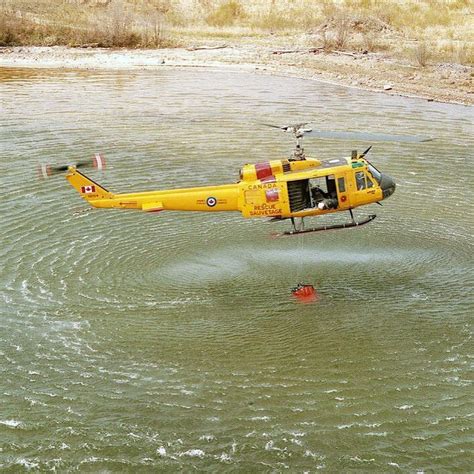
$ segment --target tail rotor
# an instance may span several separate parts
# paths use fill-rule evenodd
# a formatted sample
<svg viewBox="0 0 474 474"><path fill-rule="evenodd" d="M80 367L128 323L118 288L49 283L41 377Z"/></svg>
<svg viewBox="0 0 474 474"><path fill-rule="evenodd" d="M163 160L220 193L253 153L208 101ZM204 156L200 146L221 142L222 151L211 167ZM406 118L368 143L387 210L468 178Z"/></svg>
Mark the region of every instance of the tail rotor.
<svg viewBox="0 0 474 474"><path fill-rule="evenodd" d="M42 179L46 179L54 175L63 173L68 171L68 168L71 166L77 169L82 168L95 168L99 170L104 170L106 167L106 163L105 159L103 155L99 153L95 153L91 158L73 163L68 164L64 165L57 165L45 164L43 163L38 165L38 176Z"/></svg>

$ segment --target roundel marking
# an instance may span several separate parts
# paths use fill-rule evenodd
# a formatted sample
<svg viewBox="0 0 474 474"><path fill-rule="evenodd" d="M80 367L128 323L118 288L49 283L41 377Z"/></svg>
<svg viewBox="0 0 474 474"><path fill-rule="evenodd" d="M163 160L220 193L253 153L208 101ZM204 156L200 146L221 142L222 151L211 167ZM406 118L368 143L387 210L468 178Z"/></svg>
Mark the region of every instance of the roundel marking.
<svg viewBox="0 0 474 474"><path fill-rule="evenodd" d="M341 196L340 200L343 202L345 202L347 198L345 197L347 196Z"/></svg>
<svg viewBox="0 0 474 474"><path fill-rule="evenodd" d="M217 199L214 197L208 197L206 201L207 206L212 207L214 207L217 203Z"/></svg>

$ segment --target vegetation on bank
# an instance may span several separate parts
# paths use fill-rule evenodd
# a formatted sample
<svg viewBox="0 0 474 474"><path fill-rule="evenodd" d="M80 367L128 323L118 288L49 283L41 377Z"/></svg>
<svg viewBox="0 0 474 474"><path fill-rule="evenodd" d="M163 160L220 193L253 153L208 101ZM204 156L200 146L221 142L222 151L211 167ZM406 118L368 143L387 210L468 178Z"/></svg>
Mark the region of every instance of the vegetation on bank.
<svg viewBox="0 0 474 474"><path fill-rule="evenodd" d="M164 33L164 18L163 11L155 7L152 2L128 2L124 0L99 0L93 1L81 0L0 0L0 46L18 45L33 45L50 46L57 45L111 47L135 47L154 48L176 46ZM135 3L143 3L143 8L136 8Z"/></svg>
<svg viewBox="0 0 474 474"><path fill-rule="evenodd" d="M257 42L262 38L295 36L302 37L309 47L321 47L327 50L384 51L391 55L410 59L420 66L436 61L466 64L474 64L474 8L472 0L211 0L0 0L0 45L55 45L119 47L170 47L207 39L221 39L238 42L248 37Z"/></svg>

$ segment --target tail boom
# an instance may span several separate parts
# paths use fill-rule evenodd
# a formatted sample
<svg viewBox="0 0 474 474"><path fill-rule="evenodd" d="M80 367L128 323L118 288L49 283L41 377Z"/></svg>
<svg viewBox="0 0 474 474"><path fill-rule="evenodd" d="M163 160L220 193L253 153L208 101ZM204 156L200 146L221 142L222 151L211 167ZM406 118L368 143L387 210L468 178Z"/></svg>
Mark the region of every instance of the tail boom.
<svg viewBox="0 0 474 474"><path fill-rule="evenodd" d="M66 177L70 184L80 193L81 197L94 207L103 208L137 209L149 212L158 212L164 210L203 211L238 211L239 185L233 184L214 186L176 189L163 191L152 191L148 192L113 194L71 166Z"/></svg>

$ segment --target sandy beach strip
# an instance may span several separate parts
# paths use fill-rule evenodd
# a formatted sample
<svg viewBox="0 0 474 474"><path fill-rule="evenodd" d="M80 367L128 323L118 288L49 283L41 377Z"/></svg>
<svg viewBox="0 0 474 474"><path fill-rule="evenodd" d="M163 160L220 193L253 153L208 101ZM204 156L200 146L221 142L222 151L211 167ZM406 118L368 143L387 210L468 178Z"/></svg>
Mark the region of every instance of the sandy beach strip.
<svg viewBox="0 0 474 474"><path fill-rule="evenodd" d="M394 95L417 97L432 101L470 105L474 105L474 67L452 64L438 64L423 68L416 67L375 53L326 53L318 50L304 49L277 49L266 46L248 45L222 45L195 48L141 49L68 48L63 46L45 47L0 47L0 68L43 68L124 70L129 69L150 69L168 67L191 67L202 68L211 67L226 68L330 82L344 86L357 88Z"/></svg>

